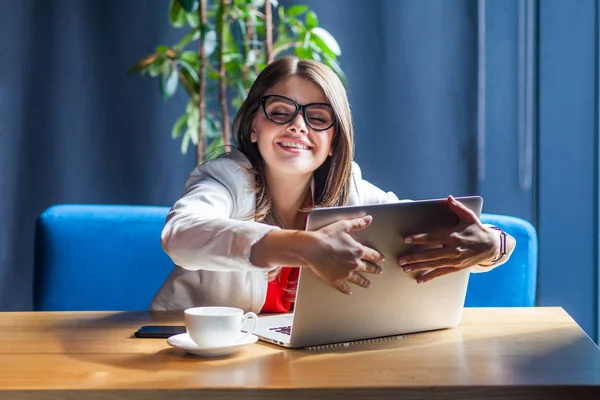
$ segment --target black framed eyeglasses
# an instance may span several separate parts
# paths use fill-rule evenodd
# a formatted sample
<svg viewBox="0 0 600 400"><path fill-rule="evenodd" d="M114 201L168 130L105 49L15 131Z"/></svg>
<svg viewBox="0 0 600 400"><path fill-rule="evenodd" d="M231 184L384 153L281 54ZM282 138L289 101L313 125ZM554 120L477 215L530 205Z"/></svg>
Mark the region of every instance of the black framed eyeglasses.
<svg viewBox="0 0 600 400"><path fill-rule="evenodd" d="M262 98L262 108L267 118L271 121L277 124L287 124L295 119L299 111L303 111L303 117L306 124L311 128L317 131L323 131L332 127L335 123L335 116L332 106L327 103L313 103L305 105L300 105L293 100L283 96L277 95L267 95Z"/></svg>

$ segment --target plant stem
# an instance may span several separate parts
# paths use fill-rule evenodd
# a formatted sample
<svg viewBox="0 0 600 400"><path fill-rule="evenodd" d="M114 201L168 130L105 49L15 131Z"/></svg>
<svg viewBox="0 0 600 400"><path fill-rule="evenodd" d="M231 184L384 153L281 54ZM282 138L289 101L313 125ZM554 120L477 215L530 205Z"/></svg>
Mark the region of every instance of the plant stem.
<svg viewBox="0 0 600 400"><path fill-rule="evenodd" d="M219 78L220 88L219 97L221 108L223 121L222 126L223 130L222 131L223 143L226 147L230 145L230 133L228 113L226 91L225 64L224 60L225 38L225 29L229 29L226 26L226 17L228 13L228 7L230 3L230 0L221 0L222 9L222 18L220 26L220 32L218 32L219 38Z"/></svg>
<svg viewBox="0 0 600 400"><path fill-rule="evenodd" d="M265 0L265 41L266 55L267 65L273 61L272 54L273 39L272 32L272 6L270 0Z"/></svg>
<svg viewBox="0 0 600 400"><path fill-rule="evenodd" d="M246 53L246 58L248 58L249 53L253 50L252 39L254 32L254 26L255 16L250 16L245 22L246 30L245 34L246 38L244 41ZM242 77L244 84L248 81L248 69L246 65L243 65L242 70ZM248 5L249 14L253 15L254 9L253 4Z"/></svg>
<svg viewBox="0 0 600 400"><path fill-rule="evenodd" d="M204 28L206 24L206 0L200 0L198 9L200 28L200 37L198 41L198 51L200 60L199 71L199 97L198 102L199 112L198 131L197 154L197 161L198 163L204 158L206 147L206 142L203 127L203 123L205 111L206 68L207 62L207 58L204 49Z"/></svg>

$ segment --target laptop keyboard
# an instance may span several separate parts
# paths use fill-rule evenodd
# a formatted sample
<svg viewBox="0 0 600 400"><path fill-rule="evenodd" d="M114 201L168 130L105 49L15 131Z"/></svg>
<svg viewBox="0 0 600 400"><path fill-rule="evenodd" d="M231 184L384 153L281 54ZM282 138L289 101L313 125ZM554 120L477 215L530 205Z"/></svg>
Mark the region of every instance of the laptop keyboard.
<svg viewBox="0 0 600 400"><path fill-rule="evenodd" d="M291 325L287 326L285 326L269 328L269 330L273 331L287 335L291 335Z"/></svg>

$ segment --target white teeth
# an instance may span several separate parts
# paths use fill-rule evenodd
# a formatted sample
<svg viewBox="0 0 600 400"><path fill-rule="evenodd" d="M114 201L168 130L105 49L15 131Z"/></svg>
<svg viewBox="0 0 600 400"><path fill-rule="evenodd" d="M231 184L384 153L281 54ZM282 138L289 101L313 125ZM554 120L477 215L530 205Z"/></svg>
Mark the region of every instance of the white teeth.
<svg viewBox="0 0 600 400"><path fill-rule="evenodd" d="M281 146L295 148L301 149L308 150L310 149L310 147L300 143L292 142L281 142L279 143Z"/></svg>

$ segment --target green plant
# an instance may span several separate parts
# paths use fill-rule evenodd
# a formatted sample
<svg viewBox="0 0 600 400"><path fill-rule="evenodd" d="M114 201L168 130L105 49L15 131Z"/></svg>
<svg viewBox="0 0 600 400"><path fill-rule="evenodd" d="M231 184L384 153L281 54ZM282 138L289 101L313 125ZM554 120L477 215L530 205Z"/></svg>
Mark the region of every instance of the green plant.
<svg viewBox="0 0 600 400"><path fill-rule="evenodd" d="M171 134L174 139L181 137L181 150L185 155L191 143L197 146L197 161L230 143L231 116L237 112L258 74L268 63L283 55L294 54L300 58L317 60L331 67L346 84L346 78L336 58L342 53L334 37L319 25L318 16L305 5L293 5L286 9L275 0L171 0L169 7L170 22L176 28L187 28L187 32L178 43L172 46L158 45L153 53L143 58L130 68L129 73L140 72L158 78L159 87L164 99L170 99L181 85L189 96L185 112L175 121Z"/></svg>

